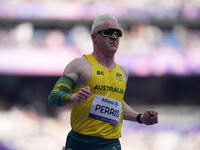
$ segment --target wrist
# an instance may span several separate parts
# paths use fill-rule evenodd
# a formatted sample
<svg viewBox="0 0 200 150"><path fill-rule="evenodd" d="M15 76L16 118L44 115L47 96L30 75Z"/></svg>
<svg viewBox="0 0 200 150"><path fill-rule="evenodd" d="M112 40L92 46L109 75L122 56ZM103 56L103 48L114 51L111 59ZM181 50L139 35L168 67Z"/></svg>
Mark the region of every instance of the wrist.
<svg viewBox="0 0 200 150"><path fill-rule="evenodd" d="M141 124L143 124L142 119L141 118L143 114L138 114L136 118L136 121Z"/></svg>
<svg viewBox="0 0 200 150"><path fill-rule="evenodd" d="M67 93L65 96L65 101L68 102L71 100L72 94L71 93Z"/></svg>

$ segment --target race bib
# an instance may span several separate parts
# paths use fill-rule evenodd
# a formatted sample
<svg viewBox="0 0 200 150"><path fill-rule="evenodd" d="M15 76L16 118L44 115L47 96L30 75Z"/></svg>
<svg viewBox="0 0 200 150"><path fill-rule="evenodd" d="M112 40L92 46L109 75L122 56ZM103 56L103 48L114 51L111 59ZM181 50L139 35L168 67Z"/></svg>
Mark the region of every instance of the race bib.
<svg viewBox="0 0 200 150"><path fill-rule="evenodd" d="M93 118L94 119L99 120L110 123L116 125L117 125L120 119L121 114L122 110L122 103L116 100L102 96L98 95L95 95L94 97L92 106L90 110L89 117Z"/></svg>

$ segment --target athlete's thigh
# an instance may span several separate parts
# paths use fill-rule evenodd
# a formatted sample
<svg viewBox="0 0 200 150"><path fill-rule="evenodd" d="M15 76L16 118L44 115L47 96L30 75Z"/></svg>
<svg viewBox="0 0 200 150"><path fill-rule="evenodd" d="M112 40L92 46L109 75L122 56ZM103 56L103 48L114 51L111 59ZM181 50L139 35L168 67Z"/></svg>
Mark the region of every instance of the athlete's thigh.
<svg viewBox="0 0 200 150"><path fill-rule="evenodd" d="M67 136L66 145L65 146L65 150L82 150L81 147L80 143L77 141L73 139L69 136Z"/></svg>

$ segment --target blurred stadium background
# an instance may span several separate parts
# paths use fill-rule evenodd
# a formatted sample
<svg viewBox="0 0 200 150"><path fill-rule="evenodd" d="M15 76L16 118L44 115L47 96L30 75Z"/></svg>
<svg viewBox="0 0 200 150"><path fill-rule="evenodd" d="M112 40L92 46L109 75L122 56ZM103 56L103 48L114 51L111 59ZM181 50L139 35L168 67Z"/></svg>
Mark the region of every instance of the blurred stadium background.
<svg viewBox="0 0 200 150"><path fill-rule="evenodd" d="M66 134L70 129L69 117L70 115L70 106L59 108L55 108L47 106L47 99L49 92L69 61L84 54L92 52L92 43L90 37L90 29L93 18L104 13L112 13L119 17L124 30L124 35L121 41L120 49L117 54L116 61L122 65L128 68L130 74L125 101L141 113L144 109L155 108L159 113L159 124L149 127L135 123L124 121L122 136L121 140L123 150L200 150L200 47L200 0L194 0L98 0L0 0L0 150L60 150L65 143Z"/></svg>

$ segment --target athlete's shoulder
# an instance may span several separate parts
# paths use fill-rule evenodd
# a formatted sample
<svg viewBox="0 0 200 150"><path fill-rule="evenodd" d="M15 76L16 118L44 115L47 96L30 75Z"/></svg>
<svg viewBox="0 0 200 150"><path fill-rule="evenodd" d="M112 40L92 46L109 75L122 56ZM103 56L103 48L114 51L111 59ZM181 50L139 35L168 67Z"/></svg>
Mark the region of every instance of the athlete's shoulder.
<svg viewBox="0 0 200 150"><path fill-rule="evenodd" d="M66 68L71 66L72 67L76 67L77 68L81 67L89 62L88 61L85 57L86 56L81 56L83 57L79 57L72 60L66 67Z"/></svg>
<svg viewBox="0 0 200 150"><path fill-rule="evenodd" d="M127 68L123 67L124 66L119 65L120 68L124 74L124 75L126 79L127 81L128 79L128 72Z"/></svg>
<svg viewBox="0 0 200 150"><path fill-rule="evenodd" d="M81 70L82 72L83 67L85 70L88 66L89 67L90 64L89 63L85 56L81 56L83 57L76 58L71 61L66 67L64 71L64 73L65 75L72 72L76 73L80 73Z"/></svg>
<svg viewBox="0 0 200 150"><path fill-rule="evenodd" d="M71 78L76 82L79 78L81 75L83 71L84 70L88 70L89 66L90 68L89 63L85 57L84 56L82 57L76 58L71 61L66 67L63 74L65 76L67 76Z"/></svg>
<svg viewBox="0 0 200 150"><path fill-rule="evenodd" d="M85 56L81 56L83 57L79 57L72 60L69 64L70 64L77 65L75 64L81 65L83 63L87 63L87 58L86 60Z"/></svg>

